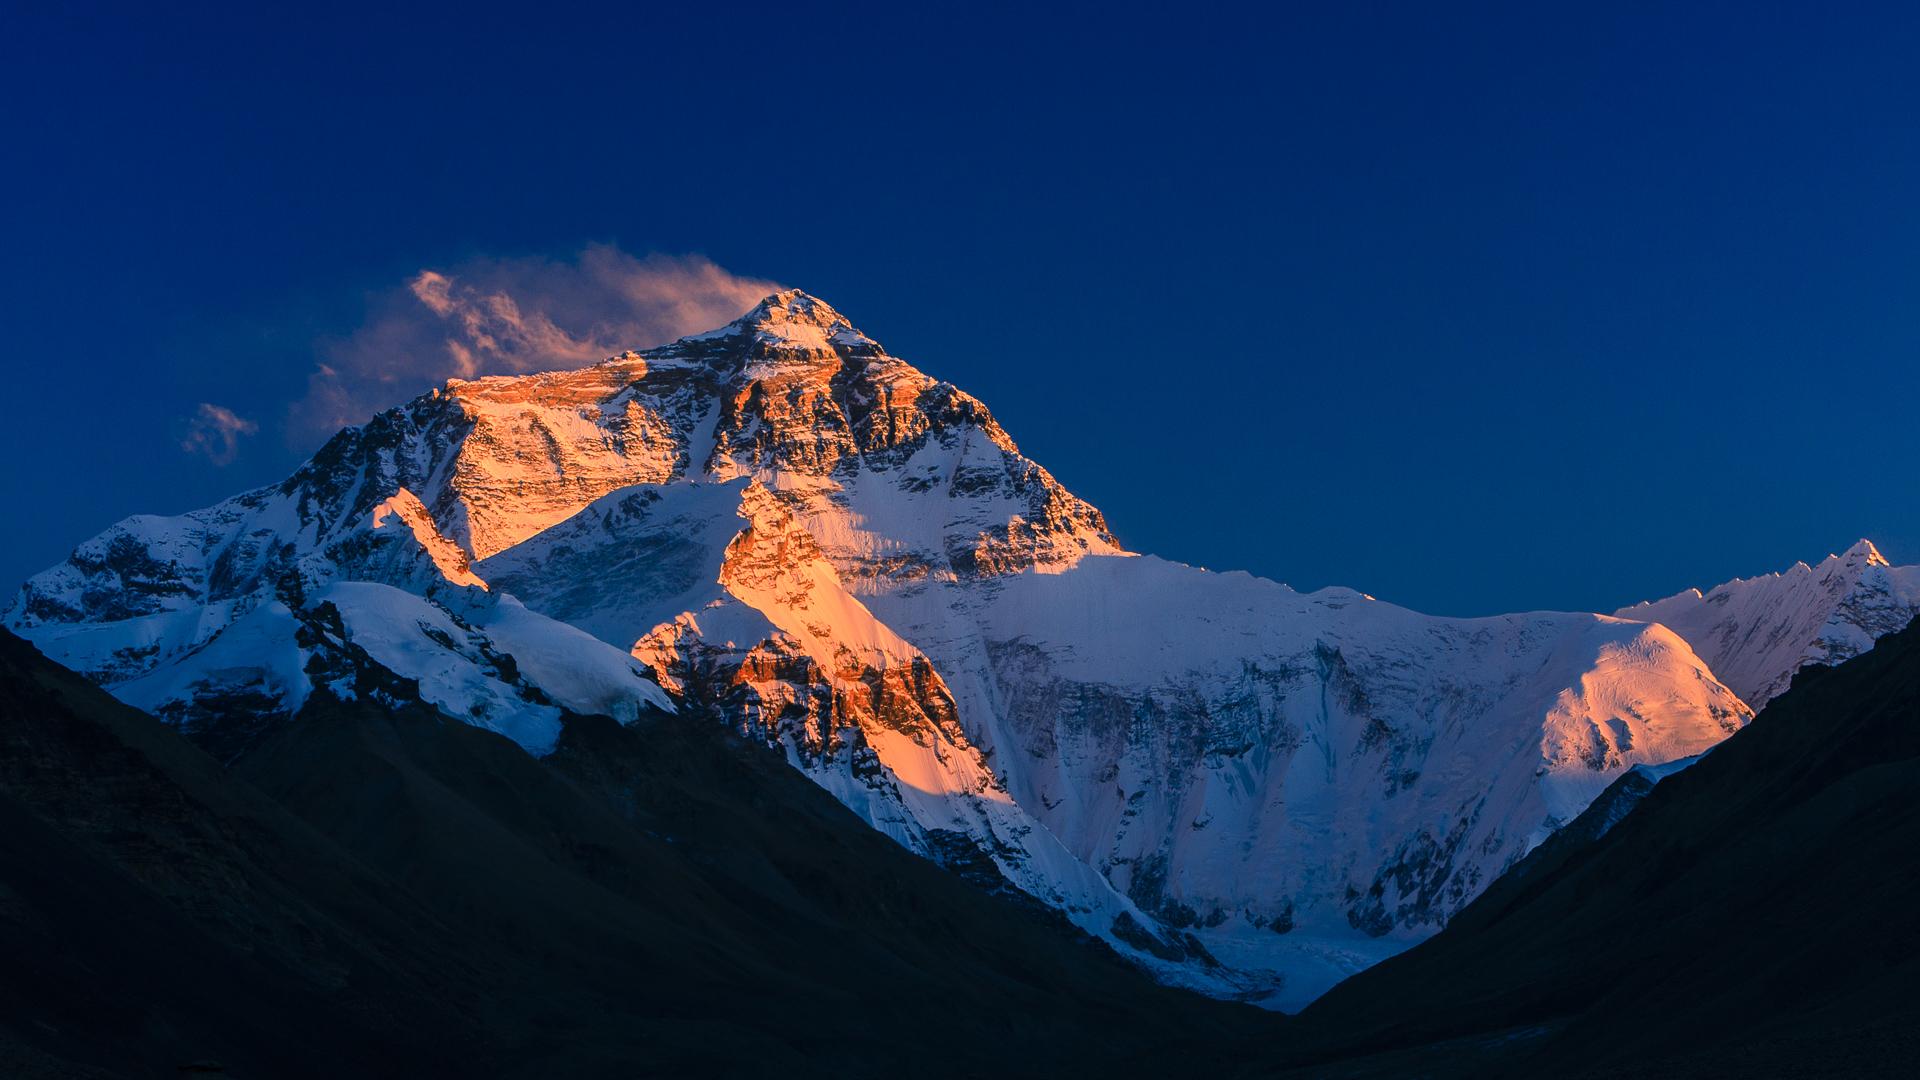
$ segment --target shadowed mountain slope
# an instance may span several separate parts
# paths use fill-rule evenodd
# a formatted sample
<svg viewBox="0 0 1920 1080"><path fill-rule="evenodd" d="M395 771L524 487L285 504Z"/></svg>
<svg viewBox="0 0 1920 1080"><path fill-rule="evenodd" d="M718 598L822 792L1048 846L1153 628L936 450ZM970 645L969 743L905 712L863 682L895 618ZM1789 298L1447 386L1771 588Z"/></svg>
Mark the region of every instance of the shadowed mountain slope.
<svg viewBox="0 0 1920 1080"><path fill-rule="evenodd" d="M22 640L0 632L0 954L0 1044L9 1045L6 1074L172 1075L175 1066L211 1058L243 1066L272 1062L275 1075L314 1076L424 1068L444 1058L471 1029L477 979L455 936L432 912L359 864L264 795L239 782L183 738L46 660Z"/></svg>
<svg viewBox="0 0 1920 1080"><path fill-rule="evenodd" d="M1920 626L1884 638L1874 649L1836 668L1810 667L1748 727L1691 767L1663 780L1609 831L1575 822L1498 881L1431 941L1342 985L1304 1014L1293 1032L1311 1041L1269 1042L1260 1074L1291 1063L1310 1076L1455 1075L1825 1076L1904 1075L1920 1045L1920 926L1913 917L1914 860L1920 837ZM1604 797L1590 813L1610 812Z"/></svg>
<svg viewBox="0 0 1920 1080"><path fill-rule="evenodd" d="M361 672L357 701L317 694L293 721L253 743L228 767L7 635L0 645L0 930L9 960L0 979L0 1063L19 1075L173 1076L178 1065L214 1060L234 1076L415 1075L833 1075L1029 1073L1088 1063L1117 1067L1138 1053L1223 1044L1276 1021L1267 1015L1161 988L1039 905L994 896L874 832L777 757L707 724L653 714L630 724L570 715L557 751L537 760L498 734L448 720L418 701L389 706L410 684L372 668Z"/></svg>

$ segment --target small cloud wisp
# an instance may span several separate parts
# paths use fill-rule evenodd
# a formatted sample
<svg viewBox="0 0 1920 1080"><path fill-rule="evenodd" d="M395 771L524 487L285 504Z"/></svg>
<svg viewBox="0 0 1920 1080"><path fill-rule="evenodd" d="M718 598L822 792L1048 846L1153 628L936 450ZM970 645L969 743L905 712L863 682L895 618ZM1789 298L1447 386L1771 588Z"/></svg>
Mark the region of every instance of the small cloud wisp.
<svg viewBox="0 0 1920 1080"><path fill-rule="evenodd" d="M230 465L237 457L240 437L256 434L260 428L256 422L240 416L228 408L213 403L201 402L193 416L188 418L186 434L179 445L184 452L205 456L214 466Z"/></svg>
<svg viewBox="0 0 1920 1080"><path fill-rule="evenodd" d="M643 349L725 324L780 287L776 282L737 276L701 256L631 255L607 245L593 245L571 260L539 258L476 259L445 269L424 269L402 287L375 298L369 320L350 337L322 346L322 360L310 377L307 394L290 410L289 437L301 444L320 438L446 380L578 367L629 349Z"/></svg>

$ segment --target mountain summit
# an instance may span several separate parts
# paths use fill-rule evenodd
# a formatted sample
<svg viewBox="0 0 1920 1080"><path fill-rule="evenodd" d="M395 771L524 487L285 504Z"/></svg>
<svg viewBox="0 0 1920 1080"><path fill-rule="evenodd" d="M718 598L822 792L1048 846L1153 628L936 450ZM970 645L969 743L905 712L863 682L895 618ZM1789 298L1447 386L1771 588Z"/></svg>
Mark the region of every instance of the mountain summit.
<svg viewBox="0 0 1920 1080"><path fill-rule="evenodd" d="M1870 540L1862 538L1844 552L1842 556L1843 560L1850 565L1881 566L1890 566L1891 564Z"/></svg>
<svg viewBox="0 0 1920 1080"><path fill-rule="evenodd" d="M740 318L716 330L691 336L667 348L684 353L701 353L711 360L774 359L826 361L883 354L883 350L829 304L795 288L771 294ZM705 342L725 343L719 350L702 348Z"/></svg>
<svg viewBox="0 0 1920 1080"><path fill-rule="evenodd" d="M862 341L868 340L856 330L848 319L824 301L798 289L790 289L770 294L739 319L718 330L702 336L725 336L747 332L788 340L812 335L806 328L825 332L828 336L844 332Z"/></svg>
<svg viewBox="0 0 1920 1080"><path fill-rule="evenodd" d="M1099 513L1022 453L979 400L891 355L818 298L784 290L725 328L574 371L454 382L337 435L286 481L177 518L133 517L112 527L24 586L5 620L57 658L210 745L231 748L279 724L353 659L419 682L421 696L450 717L505 733L534 754L550 753L578 715L632 720L649 706L722 725L772 750L900 845L1037 898L1165 980L1286 1008L1426 936L1627 769L1699 753L1744 724L1751 713L1667 628L1589 615L1534 613L1471 620L1431 618L1339 588L1306 594L1242 573L1217 574L1123 550Z"/></svg>

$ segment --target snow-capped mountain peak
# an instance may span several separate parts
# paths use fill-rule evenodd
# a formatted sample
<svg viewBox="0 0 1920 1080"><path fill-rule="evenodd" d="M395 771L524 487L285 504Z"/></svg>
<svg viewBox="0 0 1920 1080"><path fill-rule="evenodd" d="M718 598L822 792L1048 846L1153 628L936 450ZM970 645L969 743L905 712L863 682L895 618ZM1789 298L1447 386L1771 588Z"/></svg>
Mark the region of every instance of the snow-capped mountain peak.
<svg viewBox="0 0 1920 1080"><path fill-rule="evenodd" d="M777 332L777 327L811 326L835 332L852 329L852 323L828 303L799 289L788 289L769 294L732 325L760 332Z"/></svg>
<svg viewBox="0 0 1920 1080"><path fill-rule="evenodd" d="M1626 768L1701 752L1751 715L1672 632L1598 616L1538 613L1477 620L1431 618L1342 589L1305 595L1245 573L1218 574L1122 550L1099 513L1022 453L979 400L890 354L822 300L785 289L723 328L577 370L454 382L341 433L285 482L179 518L129 518L26 585L6 620L46 650L144 707L181 720L253 708L265 723L297 707L322 668L313 640L351 646L410 680L446 714L505 733L536 754L553 747L571 709L634 718L645 702L724 725L775 750L879 830L931 857L983 865L1171 980L1288 1006L1426 935Z"/></svg>
<svg viewBox="0 0 1920 1080"><path fill-rule="evenodd" d="M1869 539L1862 538L1839 556L1843 565L1850 568L1855 567L1890 566L1891 564Z"/></svg>
<svg viewBox="0 0 1920 1080"><path fill-rule="evenodd" d="M1920 610L1920 567L1893 567L1872 542L1863 538L1841 553L1829 555L1814 566L1800 561L1786 571L1730 581L1705 591L1693 588L1661 600L1644 602L1615 612L1621 618L1664 624L1682 636L1726 684L1756 710L1786 689L1797 671L1809 664L1835 664L1865 651L1880 637L1905 627Z"/></svg>
<svg viewBox="0 0 1920 1080"><path fill-rule="evenodd" d="M835 345L843 349L880 350L878 344L855 328L847 318L825 302L798 289L788 289L771 294L740 318L721 328L681 340L686 343L745 337L764 349L783 352L796 352L817 356L835 355Z"/></svg>

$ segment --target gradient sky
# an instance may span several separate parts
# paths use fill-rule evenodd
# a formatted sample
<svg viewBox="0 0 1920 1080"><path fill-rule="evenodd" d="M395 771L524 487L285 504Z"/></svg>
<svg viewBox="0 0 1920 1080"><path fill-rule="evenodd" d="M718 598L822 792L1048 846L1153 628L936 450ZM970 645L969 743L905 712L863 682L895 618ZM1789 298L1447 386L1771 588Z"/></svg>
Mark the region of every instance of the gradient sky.
<svg viewBox="0 0 1920 1080"><path fill-rule="evenodd" d="M0 48L5 409L0 576L10 585L122 515L182 511L284 476L315 444L288 424L319 359L359 333L418 272L499 259L573 259L588 245L709 258L730 272L814 291L903 358L984 398L1027 453L1104 511L1129 547L1216 568L1244 568L1306 588L1339 583L1438 614L1605 608L1815 558L1868 534L1898 561L1920 560L1920 500L1914 464L1920 377L1920 13L1906 5L1795 12L1740 5L1588 5L1576 15L1515 7L1320 5L1262 15L1191 5L990 13L976 5L890 5L867 10L689 4L606 20L561 18L540 7L450 7L415 17L326 6L299 18L244 9L192 18L143 10L14 11ZM225 465L181 448L203 401L258 424Z"/></svg>

